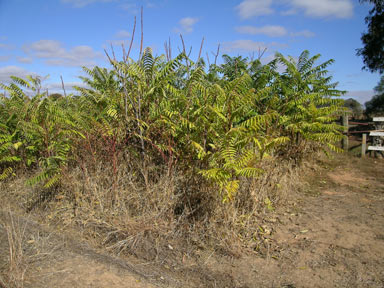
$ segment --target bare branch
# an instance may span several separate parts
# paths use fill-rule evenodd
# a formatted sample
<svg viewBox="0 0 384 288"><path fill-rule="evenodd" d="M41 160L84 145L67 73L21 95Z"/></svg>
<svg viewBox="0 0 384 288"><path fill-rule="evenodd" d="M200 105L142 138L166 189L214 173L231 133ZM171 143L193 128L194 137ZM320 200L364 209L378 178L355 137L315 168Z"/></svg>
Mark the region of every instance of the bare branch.
<svg viewBox="0 0 384 288"><path fill-rule="evenodd" d="M132 35L130 44L126 59L125 58L125 62L127 62L131 51L132 46L134 39L136 24L136 15L134 18L134 23Z"/></svg>
<svg viewBox="0 0 384 288"><path fill-rule="evenodd" d="M164 47L166 55L166 57L167 61L171 60L169 58L169 53L167 41L164 42Z"/></svg>
<svg viewBox="0 0 384 288"><path fill-rule="evenodd" d="M259 46L258 56L258 60L262 60L261 59L267 50L266 46L263 50L262 52Z"/></svg>
<svg viewBox="0 0 384 288"><path fill-rule="evenodd" d="M250 52L249 55L250 62L253 62L254 60L255 53L254 50L251 54ZM260 52L260 47L259 50Z"/></svg>
<svg viewBox="0 0 384 288"><path fill-rule="evenodd" d="M110 63L113 64L113 62L111 58L105 48L104 51Z"/></svg>
<svg viewBox="0 0 384 288"><path fill-rule="evenodd" d="M189 79L189 63L188 59L191 52L192 46L191 48L188 56L187 57L185 46L184 40L182 34L180 34L180 36L183 48L183 53L185 58L187 70L187 76Z"/></svg>
<svg viewBox="0 0 384 288"><path fill-rule="evenodd" d="M116 62L116 58L114 50L112 43L110 43L112 54L114 62L115 60Z"/></svg>
<svg viewBox="0 0 384 288"><path fill-rule="evenodd" d="M209 68L210 66L210 61L208 52L206 52L207 61L208 65Z"/></svg>
<svg viewBox="0 0 384 288"><path fill-rule="evenodd" d="M139 60L141 59L143 46L143 7L141 7L141 36L140 49Z"/></svg>
<svg viewBox="0 0 384 288"><path fill-rule="evenodd" d="M182 44L183 50L183 52L186 56L186 52L184 40L182 34L180 34L180 36Z"/></svg>
<svg viewBox="0 0 384 288"><path fill-rule="evenodd" d="M61 74L60 76L62 85L63 93L64 91L64 96L67 97L65 88L63 78Z"/></svg>
<svg viewBox="0 0 384 288"><path fill-rule="evenodd" d="M214 54L213 52L211 53L215 56L214 60L215 58L214 62L214 64L215 66L217 62L217 58L219 55L220 47L220 43L219 42L218 46L216 54Z"/></svg>
<svg viewBox="0 0 384 288"><path fill-rule="evenodd" d="M203 36L202 40L199 52L198 58L196 62L197 63L198 63L201 57L202 50L204 42L204 38Z"/></svg>
<svg viewBox="0 0 384 288"><path fill-rule="evenodd" d="M123 42L121 43L123 55L123 62L126 58L126 52L125 47Z"/></svg>

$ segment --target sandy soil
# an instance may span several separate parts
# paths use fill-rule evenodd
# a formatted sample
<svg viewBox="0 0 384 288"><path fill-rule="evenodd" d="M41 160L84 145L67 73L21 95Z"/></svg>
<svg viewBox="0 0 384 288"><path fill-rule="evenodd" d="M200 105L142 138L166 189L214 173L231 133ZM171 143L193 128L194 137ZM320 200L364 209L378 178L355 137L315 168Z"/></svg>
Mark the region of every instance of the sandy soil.
<svg viewBox="0 0 384 288"><path fill-rule="evenodd" d="M293 192L287 206L281 208L271 214L266 222L267 228L272 232L266 241L267 248L262 255L254 253L237 258L221 255L207 251L202 251L198 266L184 267L159 267L136 258L115 258L89 247L86 243L69 240L63 236L50 234L33 225L28 225L30 232L25 234L33 252L29 254L39 256L29 263L30 267L24 287L265 287L384 287L384 159L363 159L341 156L336 159L318 163L323 167L307 173L305 179L308 183L301 191ZM0 268L7 254L6 233L0 233Z"/></svg>
<svg viewBox="0 0 384 288"><path fill-rule="evenodd" d="M241 282L243 287L384 287L384 161L371 159L348 159L342 158L327 165L319 171L312 172L307 178L309 184L305 190L298 194L294 205L276 215L279 224L273 227L275 232L272 236L270 254L263 259L238 259L232 264L237 268L232 271Z"/></svg>

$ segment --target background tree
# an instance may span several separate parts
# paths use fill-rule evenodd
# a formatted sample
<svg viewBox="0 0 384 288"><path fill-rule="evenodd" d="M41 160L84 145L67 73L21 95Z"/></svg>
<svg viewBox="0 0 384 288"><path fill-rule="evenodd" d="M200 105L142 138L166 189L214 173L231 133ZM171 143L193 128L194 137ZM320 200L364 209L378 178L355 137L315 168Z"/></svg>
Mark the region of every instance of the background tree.
<svg viewBox="0 0 384 288"><path fill-rule="evenodd" d="M363 69L370 70L368 71L383 73L384 71L384 0L360 0L360 2L368 2L374 5L372 9L369 11L369 15L365 19L365 21L368 25L368 32L363 34L361 38L364 46L363 48L357 49L357 55L361 56L363 57L364 65Z"/></svg>
<svg viewBox="0 0 384 288"><path fill-rule="evenodd" d="M224 75L224 79L231 81L238 77L239 77L244 74L247 70L248 66L248 58L240 56L234 57L229 56L225 54L222 57L224 61L224 64L220 65L219 72L220 72Z"/></svg>
<svg viewBox="0 0 384 288"><path fill-rule="evenodd" d="M353 117L357 117L361 115L363 111L363 108L361 104L356 100L352 98L350 98L344 101L344 107L348 108L351 110L352 114Z"/></svg>
<svg viewBox="0 0 384 288"><path fill-rule="evenodd" d="M366 109L366 114L370 116L377 115L384 115L384 76L382 76L381 79L378 84L374 89L376 93L371 100L365 103Z"/></svg>
<svg viewBox="0 0 384 288"><path fill-rule="evenodd" d="M51 100L55 101L63 97L63 95L59 93L53 93L48 96Z"/></svg>

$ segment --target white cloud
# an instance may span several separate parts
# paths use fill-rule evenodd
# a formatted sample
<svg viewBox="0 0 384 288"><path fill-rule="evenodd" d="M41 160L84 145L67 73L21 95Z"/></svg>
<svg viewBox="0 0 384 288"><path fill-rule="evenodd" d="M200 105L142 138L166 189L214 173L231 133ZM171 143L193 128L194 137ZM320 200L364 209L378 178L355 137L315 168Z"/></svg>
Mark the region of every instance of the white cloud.
<svg viewBox="0 0 384 288"><path fill-rule="evenodd" d="M33 61L33 59L29 57L17 57L18 62L22 63L26 63L26 64L34 62Z"/></svg>
<svg viewBox="0 0 384 288"><path fill-rule="evenodd" d="M273 10L271 9L272 1L273 0L244 0L237 6L236 7L238 14L242 19L248 19L255 16L265 15L272 14Z"/></svg>
<svg viewBox="0 0 384 288"><path fill-rule="evenodd" d="M240 33L245 34L255 35L262 34L271 37L279 37L287 35L287 31L284 27L280 26L267 25L267 26L260 27L248 26L241 26L236 28L236 31Z"/></svg>
<svg viewBox="0 0 384 288"><path fill-rule="evenodd" d="M175 29L176 32L185 33L185 34L190 33L193 31L193 26L200 20L197 18L190 17L187 17L183 18L179 21L180 29Z"/></svg>
<svg viewBox="0 0 384 288"><path fill-rule="evenodd" d="M137 14L141 11L140 10L137 4L133 3L129 3L130 2L126 3L122 3L119 7L123 10L127 11L133 14Z"/></svg>
<svg viewBox="0 0 384 288"><path fill-rule="evenodd" d="M130 12L132 14L139 14L142 6L144 6L146 8L150 9L159 7L159 4L161 7L163 1L158 1L152 2L148 0L135 1L133 0L110 0L113 1L119 1L120 3L119 7L123 10Z"/></svg>
<svg viewBox="0 0 384 288"><path fill-rule="evenodd" d="M61 0L61 2L65 4L69 4L76 8L81 8L87 6L87 5L99 2L103 3L115 1L116 0Z"/></svg>
<svg viewBox="0 0 384 288"><path fill-rule="evenodd" d="M352 98L364 105L364 103L370 100L375 94L376 93L372 90L358 90L354 91L349 91L344 95L343 96L344 99Z"/></svg>
<svg viewBox="0 0 384 288"><path fill-rule="evenodd" d="M312 17L325 17L346 18L350 18L353 14L353 5L351 0L290 0L290 4L293 6L293 10L288 10L289 13L294 13L295 10L303 10L306 15Z"/></svg>
<svg viewBox="0 0 384 288"><path fill-rule="evenodd" d="M120 30L115 34L115 38L121 39L123 38L127 38L131 36L131 33L128 31L124 30Z"/></svg>
<svg viewBox="0 0 384 288"><path fill-rule="evenodd" d="M5 56L0 56L0 62L4 62L8 61L11 57L10 55L3 55Z"/></svg>
<svg viewBox="0 0 384 288"><path fill-rule="evenodd" d="M44 59L46 64L56 66L89 66L95 64L94 60L102 55L101 53L94 51L92 47L84 45L74 47L69 50L66 50L59 41L51 40L41 40L28 45L24 45L23 49L26 53L38 58Z"/></svg>
<svg viewBox="0 0 384 288"><path fill-rule="evenodd" d="M307 30L304 30L296 32L292 32L289 34L293 37L303 37L307 38L314 37L315 35L315 33L311 31Z"/></svg>
<svg viewBox="0 0 384 288"><path fill-rule="evenodd" d="M23 50L28 53L30 52L34 54L36 57L41 58L51 58L62 57L66 54L66 50L62 46L60 42L59 41L51 40L40 40L28 45L24 45Z"/></svg>
<svg viewBox="0 0 384 288"><path fill-rule="evenodd" d="M120 30L114 35L114 39L110 40L107 40L103 46L104 49L110 49L112 44L113 47L121 47L123 44L125 48L129 47L131 41L130 36L131 38L131 33L128 31L124 30Z"/></svg>
<svg viewBox="0 0 384 288"><path fill-rule="evenodd" d="M287 44L275 42L265 43L266 42L261 42L250 40L245 40L241 39L243 40L237 40L233 41L225 42L222 43L223 51L228 53L231 52L247 52L247 53L251 52L262 51L266 48L269 52L271 48L275 49L278 48L282 49L287 47Z"/></svg>
<svg viewBox="0 0 384 288"><path fill-rule="evenodd" d="M325 17L344 18L350 18L353 14L353 5L352 0L244 0L235 8L241 19L248 19L257 16L273 14L274 10L272 7L273 4L281 4L283 3L288 6L286 10L281 12L281 15L293 15L302 12L307 16L321 18Z"/></svg>
<svg viewBox="0 0 384 288"><path fill-rule="evenodd" d="M284 16L287 16L297 14L298 10L297 12L297 9L292 8L281 12L280 14Z"/></svg>
<svg viewBox="0 0 384 288"><path fill-rule="evenodd" d="M252 52L265 49L269 47L263 42L257 42L250 40L236 40L234 41L228 42L224 42L223 45L223 51L226 52L232 52L236 51L247 52Z"/></svg>
<svg viewBox="0 0 384 288"><path fill-rule="evenodd" d="M0 83L7 83L11 82L10 76L15 76L23 78L29 75L37 76L37 73L29 71L26 70L26 69L16 66L6 66L4 67L0 67Z"/></svg>
<svg viewBox="0 0 384 288"><path fill-rule="evenodd" d="M248 26L244 26L236 27L236 31L243 34L257 35L260 34L265 35L271 37L281 37L289 35L289 36L294 37L304 37L308 38L316 35L312 32L308 30L304 30L296 32L292 32L288 33L288 31L285 27L276 25L276 26L271 25L267 25L267 26L260 27Z"/></svg>
<svg viewBox="0 0 384 288"><path fill-rule="evenodd" d="M3 49L10 50L14 48L13 46L8 44L2 43L0 43L0 49Z"/></svg>
<svg viewBox="0 0 384 288"><path fill-rule="evenodd" d="M126 39L120 39L116 40L117 39L113 40L106 41L107 44L104 44L103 47L105 49L111 49L111 43L113 47L122 47L120 46L124 45L124 47L128 49L129 46L131 41ZM135 43L134 46L136 46Z"/></svg>
<svg viewBox="0 0 384 288"><path fill-rule="evenodd" d="M63 93L62 83L60 82L51 82L53 83L48 83L44 85L44 90L48 89L49 94L56 93L64 94ZM76 90L72 87L75 86L86 88L90 88L83 82L65 82L65 78L64 81L64 87L66 91L67 95L69 93L76 93Z"/></svg>
<svg viewBox="0 0 384 288"><path fill-rule="evenodd" d="M45 84L45 87L50 90L62 90L62 83L60 82L52 82L54 83L49 83ZM87 85L82 82L65 82L64 80L64 86L67 90L67 87L71 89L72 89L73 86L86 87L86 86Z"/></svg>

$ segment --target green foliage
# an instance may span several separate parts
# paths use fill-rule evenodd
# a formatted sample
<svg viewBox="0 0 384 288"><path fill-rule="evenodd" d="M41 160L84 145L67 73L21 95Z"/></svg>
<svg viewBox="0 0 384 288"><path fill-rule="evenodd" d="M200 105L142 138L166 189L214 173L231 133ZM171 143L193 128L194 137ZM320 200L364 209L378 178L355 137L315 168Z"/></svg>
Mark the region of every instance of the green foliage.
<svg viewBox="0 0 384 288"><path fill-rule="evenodd" d="M41 183L48 188L58 183L63 168L67 165L69 153L71 149L71 136L76 135L80 135L76 130L76 124L72 121L69 110L66 110L64 105L65 101L48 97L45 93L40 95L40 82L39 78L28 77L28 80L12 77L13 83L7 86L2 84L3 88L10 92L10 98L3 98L2 104L1 117L2 124L17 142L18 160L22 160L24 167L33 167L41 170L38 175L28 180L28 184L33 184ZM30 97L16 84L30 89L37 94Z"/></svg>
<svg viewBox="0 0 384 288"><path fill-rule="evenodd" d="M19 142L15 142L14 139L15 134L11 135L8 130L7 132L7 127L3 125L0 125L0 166L2 169L0 176L0 181L4 180L13 174L13 170L12 165L21 160L15 153L23 143Z"/></svg>
<svg viewBox="0 0 384 288"><path fill-rule="evenodd" d="M363 108L361 104L359 102L352 98L350 98L344 101L344 107L348 108L350 111L353 117L357 117L361 115L363 112Z"/></svg>
<svg viewBox="0 0 384 288"><path fill-rule="evenodd" d="M298 161L308 153L319 149L338 150L333 144L342 138L341 127L333 122L342 109L343 102L335 98L344 92L338 91L326 69L333 61L315 65L320 56L309 57L309 51L304 51L297 60L277 54L275 59L267 65L262 65L259 60L249 62L247 58L224 56L224 65L212 65L206 73L202 60L195 64L183 53L168 62L164 56L155 57L148 47L138 61L110 59L112 70L96 67L92 69L83 68L88 77L81 77L87 88L75 87L80 95L76 96L48 95L40 92L40 79L30 77L26 80L14 77L11 85L2 85L10 94L9 98L3 97L1 105L2 148L0 155L8 165L3 168L4 173L12 173L6 170L17 162L22 163L25 169L35 169L36 173L27 183L34 185L39 183L49 188L59 183L65 169L84 164L87 158L113 165L115 173L122 155L129 154L129 158L139 163L153 162L157 165L203 177L220 191L224 203L236 198L242 178L255 178L262 174L264 159L272 157L291 158ZM283 73L278 73L277 66L284 69ZM273 209L272 204L266 200L269 209ZM27 95L26 90L32 91L31 96Z"/></svg>
<svg viewBox="0 0 384 288"><path fill-rule="evenodd" d="M372 72L376 72L383 73L384 71L384 0L360 0L360 2L369 2L373 4L373 8L369 11L369 15L365 19L365 21L368 26L368 31L362 35L361 39L364 46L363 48L357 49L357 55L362 56L365 66L362 68Z"/></svg>
<svg viewBox="0 0 384 288"><path fill-rule="evenodd" d="M384 94L380 94L378 95L374 95L371 100L370 100L365 103L366 109L365 111L367 115L372 116L383 116L384 114Z"/></svg>
<svg viewBox="0 0 384 288"><path fill-rule="evenodd" d="M373 98L365 103L366 108L365 113L369 116L380 116L384 115L384 76L382 76L379 82L375 88L374 87L375 95L372 97Z"/></svg>

